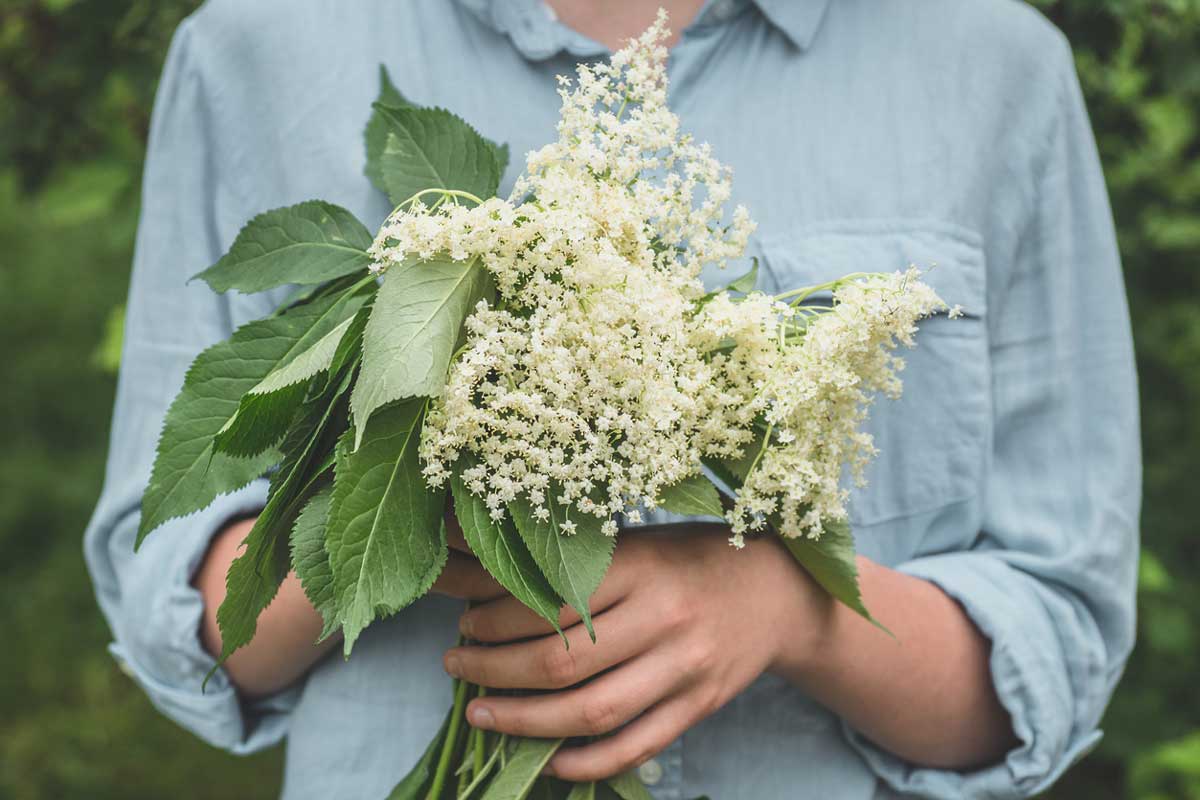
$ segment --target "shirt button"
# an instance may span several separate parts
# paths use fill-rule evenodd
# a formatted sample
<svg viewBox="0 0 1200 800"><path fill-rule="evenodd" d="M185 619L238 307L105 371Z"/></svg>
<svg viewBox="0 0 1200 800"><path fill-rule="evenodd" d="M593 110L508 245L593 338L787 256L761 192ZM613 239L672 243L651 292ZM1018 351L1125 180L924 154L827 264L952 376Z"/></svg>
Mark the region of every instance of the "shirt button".
<svg viewBox="0 0 1200 800"><path fill-rule="evenodd" d="M651 786L658 784L661 780L663 776L663 769L660 763L654 759L650 759L638 767L637 772L639 777L644 784Z"/></svg>

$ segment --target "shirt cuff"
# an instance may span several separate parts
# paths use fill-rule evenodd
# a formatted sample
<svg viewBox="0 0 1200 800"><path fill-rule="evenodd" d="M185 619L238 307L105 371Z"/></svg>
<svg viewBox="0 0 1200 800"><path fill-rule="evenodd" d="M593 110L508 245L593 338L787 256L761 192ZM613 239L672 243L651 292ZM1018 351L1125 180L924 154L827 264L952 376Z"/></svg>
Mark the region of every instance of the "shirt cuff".
<svg viewBox="0 0 1200 800"><path fill-rule="evenodd" d="M117 640L109 648L119 667L142 687L156 709L210 744L240 755L267 748L284 738L290 713L300 694L297 686L264 698L243 702L223 669L217 669L202 689L203 680L216 663L202 645L199 634L203 607L202 595L190 585L214 535L233 519L258 513L266 502L267 481L259 480L242 490L219 498L202 512L183 518L170 520L146 539L138 553L131 557L114 630ZM132 514L124 523L136 529L138 514ZM128 545L131 537L114 536L113 541Z"/></svg>
<svg viewBox="0 0 1200 800"><path fill-rule="evenodd" d="M990 669L998 699L1011 716L1014 733L1021 743L997 763L966 772L917 767L879 748L843 723L845 737L880 779L897 792L942 800L966 797L993 798L1026 798L1046 790L1065 770L1093 749L1101 737L1100 730L1075 731L1075 700L1061 643L1052 620L1037 593L1036 580L985 552L944 554L913 560L896 568L900 571L932 582L963 607L978 629L991 640Z"/></svg>

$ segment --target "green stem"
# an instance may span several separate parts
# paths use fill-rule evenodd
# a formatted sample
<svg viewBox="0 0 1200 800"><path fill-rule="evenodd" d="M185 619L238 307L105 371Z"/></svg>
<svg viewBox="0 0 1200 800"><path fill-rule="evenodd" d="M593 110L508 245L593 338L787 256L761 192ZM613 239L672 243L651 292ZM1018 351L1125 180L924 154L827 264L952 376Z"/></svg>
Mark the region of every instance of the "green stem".
<svg viewBox="0 0 1200 800"><path fill-rule="evenodd" d="M450 763L458 738L458 734L464 714L464 709L468 684L464 681L455 679L454 704L449 726L442 748L434 778L429 791L426 796L426 800L439 800L449 769Z"/></svg>
<svg viewBox="0 0 1200 800"><path fill-rule="evenodd" d="M472 193L460 190L431 187L420 191L397 205L393 210L389 216L393 215L402 208L413 203L425 195L435 193L441 195L443 200L448 197L459 198L470 200L477 205L481 205L484 201Z"/></svg>
<svg viewBox="0 0 1200 800"><path fill-rule="evenodd" d="M485 747L484 732L479 729L473 729L476 734L474 742L474 775L480 775L483 769L485 761ZM487 696L487 689L483 686L478 686L477 689L476 697L481 698Z"/></svg>
<svg viewBox="0 0 1200 800"><path fill-rule="evenodd" d="M815 293L827 289L833 289L844 283L866 277L870 277L872 273L859 272L846 275L826 283L800 288L773 296L775 300L783 300L792 297L796 298L790 303L795 305Z"/></svg>
<svg viewBox="0 0 1200 800"><path fill-rule="evenodd" d="M483 782L490 774L497 760L501 758L507 746L507 735L501 735L498 742L485 763L478 769L472 782L460 791L457 800L467 800L470 796Z"/></svg>

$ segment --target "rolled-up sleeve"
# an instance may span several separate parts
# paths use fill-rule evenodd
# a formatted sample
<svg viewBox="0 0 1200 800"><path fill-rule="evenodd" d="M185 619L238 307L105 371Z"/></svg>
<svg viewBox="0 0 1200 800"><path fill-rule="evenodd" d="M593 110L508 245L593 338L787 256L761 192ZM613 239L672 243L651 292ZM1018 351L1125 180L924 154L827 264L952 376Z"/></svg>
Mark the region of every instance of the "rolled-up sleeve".
<svg viewBox="0 0 1200 800"><path fill-rule="evenodd" d="M990 668L998 698L1010 714L1019 744L996 764L965 773L922 768L903 762L847 729L847 737L874 770L893 790L932 798L1027 797L1042 791L1100 740L1098 724L1133 644L1141 476L1136 385L1132 343L1118 253L1103 177L1077 78L1065 42L1056 59L1060 87L1056 117L1035 163L1035 200L1010 269L995 272L1005 280L991 295L990 323L994 435L985 491L984 521L969 550L924 555L899 566L900 570L933 582L959 603L991 643Z"/></svg>
<svg viewBox="0 0 1200 800"><path fill-rule="evenodd" d="M202 692L202 679L215 663L198 640L203 600L190 583L214 533L234 517L255 514L265 502L266 486L261 480L238 492L222 497L202 512L168 522L149 537L136 555L133 548L142 493L147 485L166 409L181 385L187 366L204 347L225 337L246 316L266 312L269 298L239 299L235 305L188 278L217 258L223 245L219 205L229 195L214 150L210 96L190 20L179 29L172 43L155 104L143 186L142 209L127 309L125 335L104 488L85 535L84 552L98 599L115 639L111 649L122 668L138 682L158 709L208 742L236 752L248 752L278 741L284 734L293 694L287 693L244 705L223 672L217 671Z"/></svg>

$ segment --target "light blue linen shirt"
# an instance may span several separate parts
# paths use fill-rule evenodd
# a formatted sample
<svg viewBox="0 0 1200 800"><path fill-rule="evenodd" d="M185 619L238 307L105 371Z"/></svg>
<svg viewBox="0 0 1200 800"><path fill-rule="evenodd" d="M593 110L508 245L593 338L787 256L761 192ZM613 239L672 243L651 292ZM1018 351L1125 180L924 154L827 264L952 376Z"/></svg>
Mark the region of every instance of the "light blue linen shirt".
<svg viewBox="0 0 1200 800"><path fill-rule="evenodd" d="M963 772L922 768L877 748L795 687L768 675L679 739L641 770L659 800L710 794L714 800L918 796L941 798L1027 796L1043 789L1098 741L1098 721L1133 643L1140 472L1134 365L1120 266L1102 174L1067 43L1038 13L1013 0L722 0L710 2L670 55L671 103L691 132L735 168L735 196L761 223L753 245L769 288L810 284L849 272L936 265L927 278L966 318L927 320L908 359L903 400L877 402L870 422L880 453L851 508L860 551L882 563L933 582L958 601L991 642L990 671L1020 743L999 762ZM261 482L157 531L135 556L132 541L163 415L196 352L274 307L284 293L221 297L187 278L220 257L246 219L259 211L316 197L343 204L373 227L390 208L364 176L362 133L382 62L408 97L455 110L517 154L502 191L511 185L526 152L551 138L558 109L554 78L605 49L559 23L537 0L254 0L213 0L181 26L172 44L155 107L105 490L86 534L86 557L115 640L112 651L163 712L214 745L242 754L288 738L284 798L381 798L416 759L450 701L440 654L455 641L459 604L433 596L370 628L349 660L326 658L301 685L264 701L242 704L221 671L202 694L201 679L213 663L197 639L202 600L188 583L214 531L232 517L260 509L266 492Z"/></svg>

